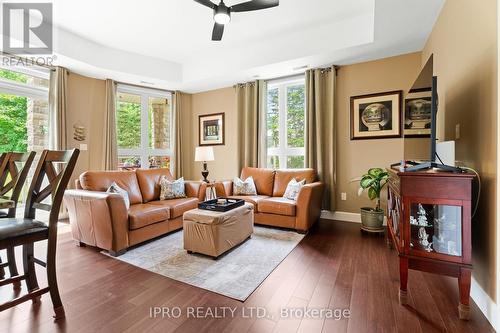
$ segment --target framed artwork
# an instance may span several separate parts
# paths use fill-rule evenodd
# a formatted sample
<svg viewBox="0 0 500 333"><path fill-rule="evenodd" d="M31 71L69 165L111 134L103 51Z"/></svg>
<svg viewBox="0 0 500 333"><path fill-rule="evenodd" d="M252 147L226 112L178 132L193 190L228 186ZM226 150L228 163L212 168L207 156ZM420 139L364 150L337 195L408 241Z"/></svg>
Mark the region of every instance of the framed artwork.
<svg viewBox="0 0 500 333"><path fill-rule="evenodd" d="M199 115L199 146L224 145L225 126L224 117L224 113L216 113L218 114Z"/></svg>
<svg viewBox="0 0 500 333"><path fill-rule="evenodd" d="M427 88L426 89L414 90L408 93L405 99L404 126L403 133L404 137L430 137L431 133L432 97L432 91Z"/></svg>
<svg viewBox="0 0 500 333"><path fill-rule="evenodd" d="M394 138L401 137L401 130L402 90L396 91L356 96L350 97L350 111L351 115L350 119L351 127L351 140L386 138Z"/></svg>

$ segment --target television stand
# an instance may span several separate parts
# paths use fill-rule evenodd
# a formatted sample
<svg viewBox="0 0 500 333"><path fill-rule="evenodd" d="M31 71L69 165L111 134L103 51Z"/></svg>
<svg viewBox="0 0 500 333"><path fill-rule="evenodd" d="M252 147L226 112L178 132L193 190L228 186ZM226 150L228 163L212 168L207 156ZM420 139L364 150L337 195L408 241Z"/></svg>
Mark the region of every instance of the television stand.
<svg viewBox="0 0 500 333"><path fill-rule="evenodd" d="M457 167L450 166L434 162L426 162L420 163L412 161L407 161L404 163L412 165L404 168L404 171L412 172L413 171L419 171L436 168L445 171L457 173L462 173L463 171L461 168Z"/></svg>

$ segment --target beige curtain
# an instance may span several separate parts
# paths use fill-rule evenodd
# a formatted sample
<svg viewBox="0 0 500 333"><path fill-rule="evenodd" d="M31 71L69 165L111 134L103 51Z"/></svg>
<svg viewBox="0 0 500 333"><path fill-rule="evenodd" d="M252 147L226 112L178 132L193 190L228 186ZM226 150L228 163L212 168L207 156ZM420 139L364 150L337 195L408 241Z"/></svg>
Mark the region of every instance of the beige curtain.
<svg viewBox="0 0 500 333"><path fill-rule="evenodd" d="M259 167L259 152L261 148L259 145L259 123L261 103L260 102L265 90L265 83L261 80L257 81L235 85L237 100L238 129L239 139L239 170L246 166L255 167Z"/></svg>
<svg viewBox="0 0 500 333"><path fill-rule="evenodd" d="M174 95L173 121L174 127L174 145L175 149L174 168L174 177L178 178L184 175L185 170L183 164L183 152L182 135L181 131L183 120L183 113L186 112L182 101L183 97L183 93L177 90Z"/></svg>
<svg viewBox="0 0 500 333"><path fill-rule="evenodd" d="M50 72L49 103L49 148L53 150L63 150L68 149L66 116L67 110L67 77L69 73L68 70L62 67L58 67Z"/></svg>
<svg viewBox="0 0 500 333"><path fill-rule="evenodd" d="M118 159L116 119L116 91L117 87L115 82L110 79L106 79L106 107L103 124L104 128L103 143L103 170L116 170L118 163Z"/></svg>
<svg viewBox="0 0 500 333"><path fill-rule="evenodd" d="M313 69L306 71L306 123L305 162L306 167L314 168L318 173L320 180L325 183L326 187L323 206L324 209L335 210L335 185L336 163L335 100L336 70L333 66L329 68L317 69Z"/></svg>

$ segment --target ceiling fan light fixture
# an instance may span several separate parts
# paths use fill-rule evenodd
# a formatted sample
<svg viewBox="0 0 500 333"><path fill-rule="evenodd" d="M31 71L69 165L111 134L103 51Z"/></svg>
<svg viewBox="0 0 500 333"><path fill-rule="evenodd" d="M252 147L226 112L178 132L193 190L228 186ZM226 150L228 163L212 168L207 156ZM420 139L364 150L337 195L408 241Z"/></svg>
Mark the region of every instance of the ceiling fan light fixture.
<svg viewBox="0 0 500 333"><path fill-rule="evenodd" d="M230 13L230 8L229 8L222 3L214 9L214 19L216 23L224 25L230 22L231 18Z"/></svg>

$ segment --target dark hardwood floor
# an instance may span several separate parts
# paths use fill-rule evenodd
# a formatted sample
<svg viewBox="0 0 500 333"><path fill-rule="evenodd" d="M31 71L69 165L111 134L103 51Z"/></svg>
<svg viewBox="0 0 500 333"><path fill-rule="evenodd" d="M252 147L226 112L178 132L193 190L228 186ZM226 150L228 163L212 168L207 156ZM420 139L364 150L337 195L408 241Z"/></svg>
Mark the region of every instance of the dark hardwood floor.
<svg viewBox="0 0 500 333"><path fill-rule="evenodd" d="M383 237L360 234L358 224L327 221L321 221L244 303L143 270L101 254L96 248L77 248L71 238L68 225L60 229L58 253L58 277L61 294L66 311L66 319L56 323L52 320L51 302L48 295L43 296L41 304L35 306L28 302L0 313L0 332L250 332L490 332L495 332L475 304L471 303L471 321L459 321L457 311L458 295L456 279L413 271L409 275L409 306L398 305L398 258L396 252L387 248ZM280 308L350 309L350 317L342 319L280 318ZM236 307L235 317L194 319L187 316L187 307L201 307L205 310L224 307ZM181 307L182 316L178 318L150 318L150 307ZM253 306L265 308L267 317L260 319L248 315ZM13 297L11 286L0 287L0 301ZM38 244L35 254L43 258L43 244ZM45 283L45 272L41 268L38 275L40 283Z"/></svg>

